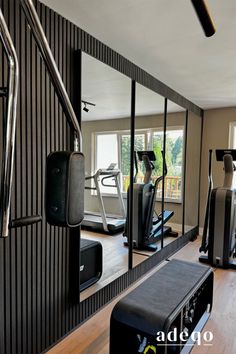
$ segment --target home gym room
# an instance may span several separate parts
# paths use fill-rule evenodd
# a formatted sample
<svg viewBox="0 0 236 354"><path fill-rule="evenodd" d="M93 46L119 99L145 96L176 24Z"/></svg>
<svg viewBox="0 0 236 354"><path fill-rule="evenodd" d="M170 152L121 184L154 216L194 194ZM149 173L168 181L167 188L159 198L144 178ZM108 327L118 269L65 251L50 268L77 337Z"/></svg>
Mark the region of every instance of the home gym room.
<svg viewBox="0 0 236 354"><path fill-rule="evenodd" d="M84 354L181 353L234 353L236 349L234 337L235 309L235 193L234 162L236 158L236 76L234 43L236 6L232 0L223 3L219 0L187 0L179 2L168 0L99 1L87 0L0 0L0 114L2 121L0 128L1 193L0 224L0 353L80 353Z"/></svg>

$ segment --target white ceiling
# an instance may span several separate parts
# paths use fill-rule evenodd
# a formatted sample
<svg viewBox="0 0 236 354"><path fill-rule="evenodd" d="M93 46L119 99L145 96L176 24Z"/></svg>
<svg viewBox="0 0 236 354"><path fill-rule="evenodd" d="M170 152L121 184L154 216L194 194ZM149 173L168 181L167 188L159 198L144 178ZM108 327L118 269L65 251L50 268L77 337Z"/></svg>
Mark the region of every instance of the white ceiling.
<svg viewBox="0 0 236 354"><path fill-rule="evenodd" d="M99 120L129 117L131 112L131 81L128 77L88 55L83 53L82 60L82 96L83 100L96 104L95 107L87 105L86 107L89 108L89 112L82 111L82 120L86 121L93 120ZM156 114L161 114L164 110L164 98L152 91L138 84L136 85L136 105L135 110L136 116L140 116ZM183 110L183 108L168 100L168 112L175 112Z"/></svg>
<svg viewBox="0 0 236 354"><path fill-rule="evenodd" d="M213 37L206 38L195 14L190 0L77 0L42 0L42 2L50 7L148 72L201 107L210 108L236 106L236 0L208 0L209 8L216 25L217 31ZM121 97L117 99L117 104L124 99L124 94L121 88L129 88L129 82L126 78L117 80L111 72L111 80L108 85L109 75L106 76L107 86L116 85L113 89ZM89 74L87 70L87 85L83 94L90 96L82 98L98 102L96 98L99 93L94 84L96 77ZM121 116L125 111L126 102L120 110ZM95 65L90 63L87 67Z"/></svg>

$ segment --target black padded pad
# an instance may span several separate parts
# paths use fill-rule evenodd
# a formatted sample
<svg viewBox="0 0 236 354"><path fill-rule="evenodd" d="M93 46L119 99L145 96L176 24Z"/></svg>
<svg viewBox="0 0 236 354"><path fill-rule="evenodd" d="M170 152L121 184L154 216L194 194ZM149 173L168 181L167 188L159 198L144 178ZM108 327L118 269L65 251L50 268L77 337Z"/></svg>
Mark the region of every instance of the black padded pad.
<svg viewBox="0 0 236 354"><path fill-rule="evenodd" d="M50 154L47 159L46 186L45 206L47 222L52 225L57 226L74 227L80 225L84 216L84 185L85 181L84 162L84 157L82 153L76 152L57 151Z"/></svg>
<svg viewBox="0 0 236 354"><path fill-rule="evenodd" d="M191 291L195 288L197 283L209 272L209 267L197 264L176 260L172 260L138 287L118 302L114 308L112 314L113 319L130 327L149 334L155 336L158 330L167 330L170 324L171 315Z"/></svg>

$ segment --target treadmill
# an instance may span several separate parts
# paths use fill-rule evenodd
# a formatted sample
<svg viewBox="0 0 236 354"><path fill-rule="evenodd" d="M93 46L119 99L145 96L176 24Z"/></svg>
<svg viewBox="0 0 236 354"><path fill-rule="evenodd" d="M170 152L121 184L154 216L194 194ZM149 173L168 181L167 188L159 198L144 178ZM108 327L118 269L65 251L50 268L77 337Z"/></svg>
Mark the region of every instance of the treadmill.
<svg viewBox="0 0 236 354"><path fill-rule="evenodd" d="M95 213L87 211L85 211L83 221L81 225L83 229L88 229L99 232L103 232L113 234L123 231L125 225L126 215L124 203L120 187L119 178L120 174L120 170L115 168L116 163L111 163L107 169L99 169L94 175L86 177L85 180L93 180L95 187L91 187L87 186L84 188L87 190L92 190L96 191L100 210L100 214ZM107 216L105 209L103 200L103 196L100 187L100 182L104 187L116 188L117 190L118 199L121 212L121 216L117 217L113 217ZM113 180L113 184L105 183L109 180Z"/></svg>

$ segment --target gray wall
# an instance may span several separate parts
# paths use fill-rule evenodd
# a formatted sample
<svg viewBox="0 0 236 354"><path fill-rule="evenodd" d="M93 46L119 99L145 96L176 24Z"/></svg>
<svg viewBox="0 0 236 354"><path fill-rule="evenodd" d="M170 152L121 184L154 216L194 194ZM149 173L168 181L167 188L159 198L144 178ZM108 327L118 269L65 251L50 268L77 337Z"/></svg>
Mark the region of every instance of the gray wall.
<svg viewBox="0 0 236 354"><path fill-rule="evenodd" d="M231 108L222 108L216 109L206 110L204 114L203 142L202 151L202 160L201 183L200 206L200 225L203 226L205 213L205 207L207 194L208 180L207 182L208 170L208 153L209 149L227 148L229 143L229 126L230 122L236 122L236 106ZM223 172L223 166L221 162L215 162L215 153L213 156L213 182L215 187L222 185L224 173Z"/></svg>

